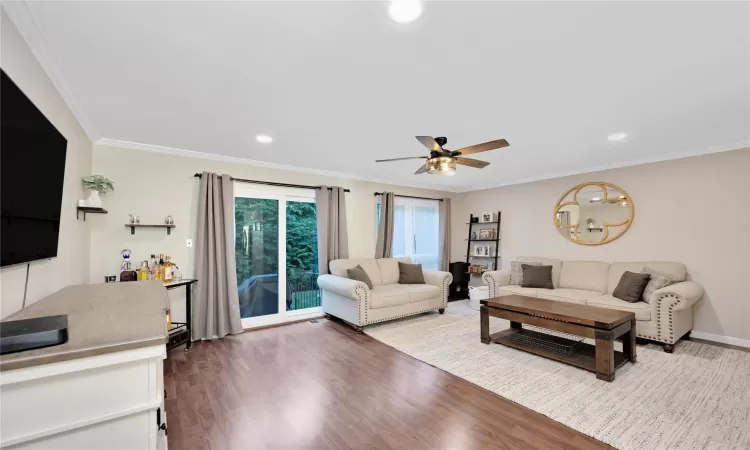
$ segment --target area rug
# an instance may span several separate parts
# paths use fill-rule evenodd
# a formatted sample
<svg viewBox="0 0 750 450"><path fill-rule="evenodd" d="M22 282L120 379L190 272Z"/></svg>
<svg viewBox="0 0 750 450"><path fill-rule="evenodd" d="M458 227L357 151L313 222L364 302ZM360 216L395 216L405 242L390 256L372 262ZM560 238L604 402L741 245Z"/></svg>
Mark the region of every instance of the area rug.
<svg viewBox="0 0 750 450"><path fill-rule="evenodd" d="M364 330L368 335L419 360L458 376L596 439L623 450L684 449L750 449L750 353L687 341L678 344L673 354L666 354L655 344L637 347L637 364L628 363L616 371L616 380L610 383L598 380L593 373L497 344L481 345L479 334L479 312L469 308L467 302L450 303L444 315L433 313L372 326ZM490 318L490 329L493 333L508 327L508 321Z"/></svg>

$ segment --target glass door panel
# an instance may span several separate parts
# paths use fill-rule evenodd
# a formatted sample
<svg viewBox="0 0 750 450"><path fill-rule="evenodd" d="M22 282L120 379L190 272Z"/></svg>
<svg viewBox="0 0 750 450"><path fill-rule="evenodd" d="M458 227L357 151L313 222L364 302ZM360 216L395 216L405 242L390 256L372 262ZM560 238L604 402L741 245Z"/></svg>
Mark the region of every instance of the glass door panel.
<svg viewBox="0 0 750 450"><path fill-rule="evenodd" d="M279 200L264 198L235 197L235 254L240 310L242 319L279 314Z"/></svg>
<svg viewBox="0 0 750 450"><path fill-rule="evenodd" d="M318 267L316 206L314 199L308 198L287 197L286 202L286 272L287 286L286 311L291 315L295 315L302 311L309 311L313 308L320 308L320 292L317 285Z"/></svg>

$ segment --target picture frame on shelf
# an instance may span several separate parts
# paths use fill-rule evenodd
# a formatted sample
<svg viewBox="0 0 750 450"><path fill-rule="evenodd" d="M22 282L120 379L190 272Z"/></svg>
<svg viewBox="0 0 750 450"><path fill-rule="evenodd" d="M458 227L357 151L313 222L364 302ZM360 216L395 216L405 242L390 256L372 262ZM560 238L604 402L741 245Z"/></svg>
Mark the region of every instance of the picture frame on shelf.
<svg viewBox="0 0 750 450"><path fill-rule="evenodd" d="M491 212L482 212L480 216L480 218L479 222L482 223L490 223L494 221L493 218L493 213Z"/></svg>
<svg viewBox="0 0 750 450"><path fill-rule="evenodd" d="M471 239L473 240L478 239L478 236L476 231L472 231L471 235Z"/></svg>
<svg viewBox="0 0 750 450"><path fill-rule="evenodd" d="M493 229L483 229L479 230L478 238L481 239L494 239L494 234L495 230Z"/></svg>
<svg viewBox="0 0 750 450"><path fill-rule="evenodd" d="M490 256L490 246L488 245L475 245L474 248L473 252L473 256L482 257L486 257Z"/></svg>

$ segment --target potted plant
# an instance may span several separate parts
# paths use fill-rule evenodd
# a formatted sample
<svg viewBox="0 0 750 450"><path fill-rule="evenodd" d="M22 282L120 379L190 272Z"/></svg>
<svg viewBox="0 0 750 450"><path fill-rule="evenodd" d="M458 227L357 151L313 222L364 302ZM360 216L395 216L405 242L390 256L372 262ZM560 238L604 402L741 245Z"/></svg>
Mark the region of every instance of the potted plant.
<svg viewBox="0 0 750 450"><path fill-rule="evenodd" d="M86 202L87 206L90 207L101 208L102 206L101 198L99 196L100 193L104 193L108 190L114 190L114 185L112 181L105 177L100 175L93 175L88 177L84 177L82 180L84 188L90 191L89 196Z"/></svg>
<svg viewBox="0 0 750 450"><path fill-rule="evenodd" d="M594 228L595 220L591 218L590 218L588 219L587 220L589 230Z"/></svg>

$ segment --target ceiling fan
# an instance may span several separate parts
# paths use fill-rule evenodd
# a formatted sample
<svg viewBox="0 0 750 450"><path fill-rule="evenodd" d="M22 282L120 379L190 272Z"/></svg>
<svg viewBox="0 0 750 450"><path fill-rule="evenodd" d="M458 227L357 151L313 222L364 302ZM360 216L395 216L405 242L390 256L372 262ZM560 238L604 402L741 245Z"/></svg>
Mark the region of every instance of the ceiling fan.
<svg viewBox="0 0 750 450"><path fill-rule="evenodd" d="M455 174L456 168L456 164L459 164L481 169L489 165L489 162L463 157L463 156L510 146L506 139L495 140L463 148L453 151L442 148L447 142L447 137L416 136L417 140L430 150L430 156L418 156L379 160L375 162L384 162L417 159L426 159L425 164L414 173L419 174L425 173L451 176Z"/></svg>

